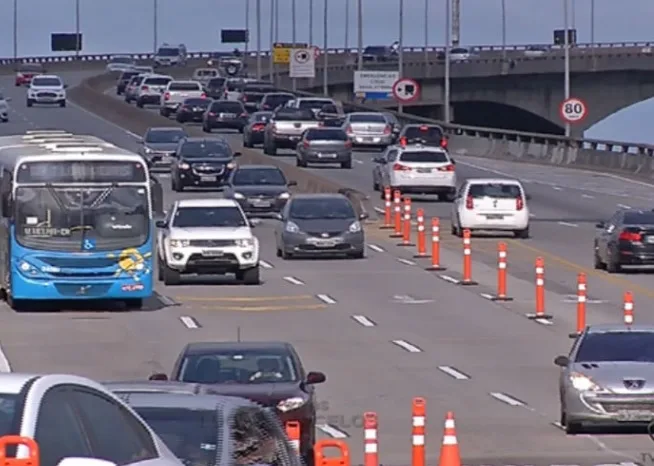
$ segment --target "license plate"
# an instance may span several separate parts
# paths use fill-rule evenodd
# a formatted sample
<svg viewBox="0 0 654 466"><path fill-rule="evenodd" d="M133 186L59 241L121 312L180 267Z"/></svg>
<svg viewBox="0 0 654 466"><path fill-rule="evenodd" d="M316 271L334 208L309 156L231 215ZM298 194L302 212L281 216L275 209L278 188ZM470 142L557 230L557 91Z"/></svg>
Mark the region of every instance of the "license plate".
<svg viewBox="0 0 654 466"><path fill-rule="evenodd" d="M318 156L320 158L332 158L332 159L337 157L337 154L329 154L319 153Z"/></svg>
<svg viewBox="0 0 654 466"><path fill-rule="evenodd" d="M646 238L646 242L650 244L654 244L654 235L650 236L647 236Z"/></svg>
<svg viewBox="0 0 654 466"><path fill-rule="evenodd" d="M271 202L270 201L260 200L251 200L250 203L255 207L269 207L271 206Z"/></svg>
<svg viewBox="0 0 654 466"><path fill-rule="evenodd" d="M338 243L334 240L317 240L313 243L318 247L333 247Z"/></svg>
<svg viewBox="0 0 654 466"><path fill-rule="evenodd" d="M370 137L364 137L360 139L363 141L361 142L373 142L374 140L374 138Z"/></svg>
<svg viewBox="0 0 654 466"><path fill-rule="evenodd" d="M215 176L201 176L200 179L203 182L215 182L217 179L217 177Z"/></svg>
<svg viewBox="0 0 654 466"><path fill-rule="evenodd" d="M203 250L202 253L203 256L208 257L220 257L224 256L224 252L220 250Z"/></svg>
<svg viewBox="0 0 654 466"><path fill-rule="evenodd" d="M502 220L504 217L504 215L492 214L488 214L490 215L486 215L487 219L490 220Z"/></svg>
<svg viewBox="0 0 654 466"><path fill-rule="evenodd" d="M418 168L417 171L419 173L430 173L433 171L429 168Z"/></svg>
<svg viewBox="0 0 654 466"><path fill-rule="evenodd" d="M300 137L298 136L291 136L288 138L292 141L299 141Z"/></svg>
<svg viewBox="0 0 654 466"><path fill-rule="evenodd" d="M626 411L619 411L617 414L617 420L625 422L647 422L651 421L654 417L654 413L649 411Z"/></svg>
<svg viewBox="0 0 654 466"><path fill-rule="evenodd" d="M234 114L226 113L222 113L218 116L220 116L220 118L228 119L233 118L237 115Z"/></svg>

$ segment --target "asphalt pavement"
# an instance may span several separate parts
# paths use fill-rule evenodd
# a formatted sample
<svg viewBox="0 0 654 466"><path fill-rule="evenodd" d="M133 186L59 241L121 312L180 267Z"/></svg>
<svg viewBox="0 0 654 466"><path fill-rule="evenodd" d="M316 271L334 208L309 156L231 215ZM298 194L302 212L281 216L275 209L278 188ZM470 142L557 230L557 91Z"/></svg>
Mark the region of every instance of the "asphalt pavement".
<svg viewBox="0 0 654 466"><path fill-rule="evenodd" d="M460 240L449 235L450 204L417 200L414 204L443 219L445 278L424 270L425 261L412 258L414 251L401 248L374 224L368 227L369 248L366 260L283 261L275 256L273 237L274 221L265 221L255 229L262 245L263 285L251 288L225 281L195 283L172 287L156 284L157 297L142 312L67 311L49 314L16 314L5 305L0 305L0 343L14 371L74 372L102 380L146 377L151 371L169 370L180 347L190 341L244 339L283 339L296 345L308 369L325 371L329 380L318 388L322 433L348 437L354 465L362 462L362 431L359 417L365 410L379 413L380 460L385 465L410 464L411 397L422 396L428 400L428 462L436 462L445 412L454 410L464 462L470 465L585 465L639 461L652 444L644 433L567 436L555 424L559 417L557 385L558 371L551 360L569 350L574 321L573 297L577 270L587 272L589 280L589 323L620 320L621 292L627 288L635 293L637 321L651 321L651 276L644 274L610 275L592 270L593 222L606 217L621 204L650 204L652 187L598 174L485 160L459 154L457 161L458 179L507 175L521 177L531 197L532 240L503 239L509 244L509 293L516 300L503 304L490 302L481 295L495 291L497 238L473 238L473 278L481 284L476 287L456 286L462 260ZM139 146L132 134L70 104L67 108L25 107L25 89L15 89L10 79L1 78L0 85L12 100L11 122L0 125L0 136L38 128L56 128L97 136L134 151ZM377 206L381 206L378 193L372 193L371 160L377 154L357 151L353 169L308 168L313 172L368 193ZM547 311L555 316L552 326L525 319L534 309L534 257L546 258ZM162 177L167 205L178 198L207 197L207 192L171 193L169 178ZM238 133L224 133L237 150L242 150ZM80 82L84 74L63 75L70 86ZM294 163L291 152L282 152L279 158Z"/></svg>

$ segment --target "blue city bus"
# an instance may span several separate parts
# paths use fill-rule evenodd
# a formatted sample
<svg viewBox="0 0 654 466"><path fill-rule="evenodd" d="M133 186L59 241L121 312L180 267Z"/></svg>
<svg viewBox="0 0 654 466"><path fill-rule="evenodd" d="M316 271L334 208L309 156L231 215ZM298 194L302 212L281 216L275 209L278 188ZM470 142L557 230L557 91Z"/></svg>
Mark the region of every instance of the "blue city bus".
<svg viewBox="0 0 654 466"><path fill-rule="evenodd" d="M153 257L154 229L149 171L146 163L141 156L94 137L51 132L33 132L27 135L0 137L0 214L0 287L9 305L16 310L34 309L47 302L50 308L53 302L93 300L123 302L127 309L139 309L153 293Z"/></svg>

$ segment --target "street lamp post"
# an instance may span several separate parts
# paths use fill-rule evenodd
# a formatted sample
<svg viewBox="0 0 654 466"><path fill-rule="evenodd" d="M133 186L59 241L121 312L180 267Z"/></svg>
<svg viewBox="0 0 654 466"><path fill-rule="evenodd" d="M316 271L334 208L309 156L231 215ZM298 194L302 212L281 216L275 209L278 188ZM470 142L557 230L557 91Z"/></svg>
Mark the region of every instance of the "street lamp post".
<svg viewBox="0 0 654 466"><path fill-rule="evenodd" d="M507 60L507 52L506 48L507 44L507 28L506 5L506 0L501 0L502 27L502 60L505 64Z"/></svg>
<svg viewBox="0 0 654 466"><path fill-rule="evenodd" d="M14 60L17 60L18 54L18 0L14 0L13 3L13 56Z"/></svg>
<svg viewBox="0 0 654 466"><path fill-rule="evenodd" d="M76 0L75 7L75 17L76 47L75 54L77 58L80 54L82 43L81 45L80 28L80 0Z"/></svg>
<svg viewBox="0 0 654 466"><path fill-rule="evenodd" d="M445 66L444 75L444 112L443 119L445 123L450 123L450 92L451 94L450 85L450 58L451 36L451 7L450 0L445 0L446 8L445 19L446 23L445 30L445 61L444 68Z"/></svg>
<svg viewBox="0 0 654 466"><path fill-rule="evenodd" d="M398 67L399 75L400 79L403 78L403 70L404 66L403 59L403 39L404 29L403 25L404 19L404 0L399 0L399 42L398 63ZM403 113L403 106L401 102L398 102L398 112Z"/></svg>
<svg viewBox="0 0 654 466"><path fill-rule="evenodd" d="M256 66L257 80L261 80L262 74L261 46L261 0L255 0L256 2L255 6L256 24L256 54L257 52L256 61Z"/></svg>
<svg viewBox="0 0 654 466"><path fill-rule="evenodd" d="M313 47L314 46L313 39L313 30L314 8L314 0L309 0L309 20L308 24L309 28L309 47Z"/></svg>
<svg viewBox="0 0 654 466"><path fill-rule="evenodd" d="M345 19L344 24L345 28L344 39L344 48L347 50L345 51L349 50L349 46L350 16L350 0L345 0Z"/></svg>
<svg viewBox="0 0 654 466"><path fill-rule="evenodd" d="M360 72L363 68L363 13L362 0L357 0L357 63L357 68Z"/></svg>
<svg viewBox="0 0 654 466"><path fill-rule="evenodd" d="M270 30L269 33L269 49L270 53L269 58L269 79L271 83L275 83L274 62L274 25L274 18L275 0L270 0L269 25Z"/></svg>
<svg viewBox="0 0 654 466"><path fill-rule="evenodd" d="M153 54L157 54L158 42L158 0L153 0Z"/></svg>
<svg viewBox="0 0 654 466"><path fill-rule="evenodd" d="M296 36L297 32L296 27L296 0L292 0L291 4L292 30L292 49L296 49L296 40L297 40ZM297 79L292 77L292 90L295 91L297 90Z"/></svg>
<svg viewBox="0 0 654 466"><path fill-rule="evenodd" d="M564 14L564 100L570 99L570 57L569 28L568 20L569 8L569 0L563 0ZM570 138L571 129L570 122L565 122L565 136Z"/></svg>
<svg viewBox="0 0 654 466"><path fill-rule="evenodd" d="M429 54L428 50L429 44L429 23L430 25L429 16L429 11L430 13L429 4L430 0L425 0L424 5L424 46L425 48L424 53L425 67L429 62Z"/></svg>
<svg viewBox="0 0 654 466"><path fill-rule="evenodd" d="M245 5L245 38L244 51L246 56L247 56L249 49L249 39L250 39L249 35L250 31L249 32L250 16L250 0L246 0L244 1Z"/></svg>

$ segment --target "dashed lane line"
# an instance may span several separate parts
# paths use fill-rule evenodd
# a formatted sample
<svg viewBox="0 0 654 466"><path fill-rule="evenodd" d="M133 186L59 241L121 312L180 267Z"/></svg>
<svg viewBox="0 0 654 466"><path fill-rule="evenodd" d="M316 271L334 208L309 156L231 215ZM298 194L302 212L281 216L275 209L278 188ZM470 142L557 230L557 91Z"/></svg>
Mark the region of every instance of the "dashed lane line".
<svg viewBox="0 0 654 466"><path fill-rule="evenodd" d="M499 401L511 406L516 407L522 407L527 405L525 403L511 396L501 392L490 392L489 395Z"/></svg>
<svg viewBox="0 0 654 466"><path fill-rule="evenodd" d="M404 340L392 340L392 343L408 352L413 353L418 353L422 352L422 349Z"/></svg>
<svg viewBox="0 0 654 466"><path fill-rule="evenodd" d="M557 224L562 226L571 227L575 228L579 226L578 224L562 221L558 221Z"/></svg>
<svg viewBox="0 0 654 466"><path fill-rule="evenodd" d="M401 263L409 266L413 266L417 265L416 262L407 259L401 258L397 258L397 261Z"/></svg>
<svg viewBox="0 0 654 466"><path fill-rule="evenodd" d="M344 439L350 437L347 433L342 431L334 426L327 424L319 424L315 426L321 431L327 435L332 438L340 439Z"/></svg>
<svg viewBox="0 0 654 466"><path fill-rule="evenodd" d="M372 250L378 252L385 252L385 250L379 246L374 244L369 244L368 247Z"/></svg>
<svg viewBox="0 0 654 466"><path fill-rule="evenodd" d="M306 301L315 299L314 295L291 295L287 296L237 296L215 297L205 297L183 296L175 296L176 299L185 301L202 302L248 302L295 301Z"/></svg>
<svg viewBox="0 0 654 466"><path fill-rule="evenodd" d="M586 194L582 194L582 198L590 199L594 199L595 197L591 195Z"/></svg>
<svg viewBox="0 0 654 466"><path fill-rule="evenodd" d="M291 276L287 276L283 277L283 279L288 282L295 285L305 285L305 283L299 279L295 277Z"/></svg>
<svg viewBox="0 0 654 466"><path fill-rule="evenodd" d="M376 323L365 316L361 315L354 315L353 314L352 319L364 327L372 327L376 326Z"/></svg>
<svg viewBox="0 0 654 466"><path fill-rule="evenodd" d="M329 305L332 305L337 304L337 301L330 296L326 294L318 294L317 293L316 298Z"/></svg>
<svg viewBox="0 0 654 466"><path fill-rule="evenodd" d="M11 373L12 369L8 358L1 345L0 346L0 373Z"/></svg>
<svg viewBox="0 0 654 466"><path fill-rule="evenodd" d="M193 317L187 316L181 316L179 318L182 323L186 328L191 329L198 329L201 327L199 323Z"/></svg>
<svg viewBox="0 0 654 466"><path fill-rule="evenodd" d="M266 269L270 269L274 268L274 266L268 262L263 260L260 260L259 263L261 267Z"/></svg>
<svg viewBox="0 0 654 466"><path fill-rule="evenodd" d="M631 209L631 207L627 205L623 204L617 204L617 207L621 209Z"/></svg>
<svg viewBox="0 0 654 466"><path fill-rule="evenodd" d="M439 366L438 369L448 375L457 380L468 380L472 377L462 372L457 369L450 366Z"/></svg>

